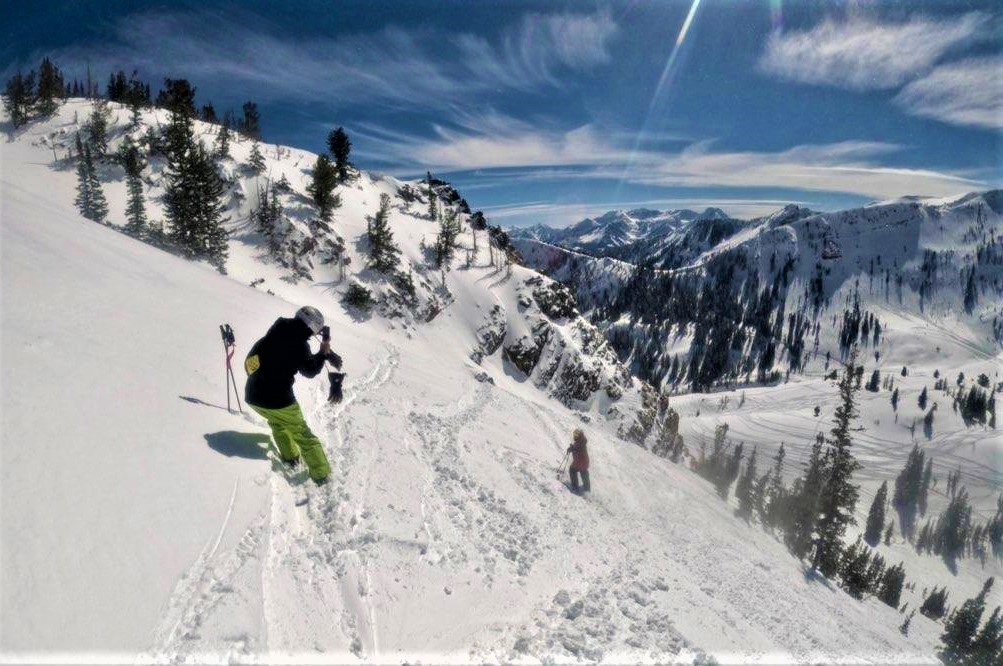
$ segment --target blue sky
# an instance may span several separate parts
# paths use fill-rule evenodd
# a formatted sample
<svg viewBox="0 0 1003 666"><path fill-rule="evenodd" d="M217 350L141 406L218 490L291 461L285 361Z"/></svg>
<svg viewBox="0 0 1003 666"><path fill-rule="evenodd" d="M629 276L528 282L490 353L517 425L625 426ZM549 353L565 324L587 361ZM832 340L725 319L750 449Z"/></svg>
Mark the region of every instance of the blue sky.
<svg viewBox="0 0 1003 666"><path fill-rule="evenodd" d="M189 78L201 102L211 101L220 112L254 98L262 109L264 140L321 151L328 129L343 124L354 141L354 161L362 167L406 177L432 172L455 183L470 203L500 224L567 223L613 208L719 206L737 217L752 217L794 200L824 210L909 194L944 196L1000 185L1003 176L1003 14L994 2L791 2L787 0L632 2L257 2L31 2L13 12L24 18L6 23L0 48L5 76L49 53L66 72L83 76L87 64L102 83L114 69L136 70L156 88L165 76Z"/></svg>

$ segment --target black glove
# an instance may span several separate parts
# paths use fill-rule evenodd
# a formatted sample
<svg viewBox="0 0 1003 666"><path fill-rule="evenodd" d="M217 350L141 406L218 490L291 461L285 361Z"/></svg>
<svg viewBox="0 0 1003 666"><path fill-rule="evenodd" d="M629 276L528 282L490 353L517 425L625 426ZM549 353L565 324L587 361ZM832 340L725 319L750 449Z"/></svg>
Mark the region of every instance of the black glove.
<svg viewBox="0 0 1003 666"><path fill-rule="evenodd" d="M329 342L331 338L330 335L330 327L325 325L320 332L323 342Z"/></svg>
<svg viewBox="0 0 1003 666"><path fill-rule="evenodd" d="M329 372L330 388L328 400L333 403L339 403L343 400L342 385L345 374L341 373Z"/></svg>
<svg viewBox="0 0 1003 666"><path fill-rule="evenodd" d="M342 358L335 352L332 351L327 353L326 357L327 361L331 363L336 369L340 370L342 366Z"/></svg>

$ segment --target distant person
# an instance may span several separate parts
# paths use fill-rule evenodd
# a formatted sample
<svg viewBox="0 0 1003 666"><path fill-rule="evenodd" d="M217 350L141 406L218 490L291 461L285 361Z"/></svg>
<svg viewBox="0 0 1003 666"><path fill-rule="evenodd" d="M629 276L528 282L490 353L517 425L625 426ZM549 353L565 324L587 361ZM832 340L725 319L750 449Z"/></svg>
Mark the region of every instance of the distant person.
<svg viewBox="0 0 1003 666"><path fill-rule="evenodd" d="M590 492L589 465L589 459L587 447L587 440L584 432L580 429L575 429L573 433L573 443L566 451L572 454L572 460L569 469L570 474L571 490L576 493L583 492ZM579 483L579 476L581 480Z"/></svg>
<svg viewBox="0 0 1003 666"><path fill-rule="evenodd" d="M267 421L283 462L295 468L302 456L311 478L318 484L324 483L329 475L330 467L321 441L311 432L293 392L293 384L297 373L309 378L315 378L329 358L337 367L341 365L341 358L330 350L330 341L323 341L317 354L310 352L309 337L321 334L325 327L323 316L316 308L305 306L297 311L294 318L279 318L262 338L253 345L245 360L245 367L248 377L245 389L245 399L249 406Z"/></svg>

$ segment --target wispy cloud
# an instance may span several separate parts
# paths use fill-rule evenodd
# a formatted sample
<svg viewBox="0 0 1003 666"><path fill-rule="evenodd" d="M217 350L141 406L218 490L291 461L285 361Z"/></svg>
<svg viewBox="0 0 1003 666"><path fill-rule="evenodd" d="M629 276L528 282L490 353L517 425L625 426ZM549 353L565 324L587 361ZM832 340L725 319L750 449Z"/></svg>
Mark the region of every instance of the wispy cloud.
<svg viewBox="0 0 1003 666"><path fill-rule="evenodd" d="M596 216L608 210L617 209L651 208L663 210L687 208L699 211L708 207L722 208L729 215L742 219L750 219L768 214L789 203L803 203L786 200L758 199L733 199L667 198L648 200L571 203L535 202L487 207L483 210L495 222L515 226L538 223L556 227L565 226L591 216Z"/></svg>
<svg viewBox="0 0 1003 666"><path fill-rule="evenodd" d="M959 125L1003 130L1003 59L996 57L968 59L939 66L923 77L910 83L902 89L894 99L895 103L909 113Z"/></svg>
<svg viewBox="0 0 1003 666"><path fill-rule="evenodd" d="M905 22L885 23L868 18L856 17L843 20L827 19L810 30L771 34L758 65L761 71L795 82L833 86L855 90L894 89L927 72L949 51L971 40L987 29L988 16L978 12L972 12L950 19L940 20L916 16Z"/></svg>
<svg viewBox="0 0 1003 666"><path fill-rule="evenodd" d="M491 40L471 34L426 28L406 29L387 27L375 32L327 39L302 39L232 20L220 31L218 17L196 12L173 13L153 12L126 16L115 27L114 38L97 43L76 45L51 53L58 62L88 62L96 72L137 68L146 76L184 76L201 85L238 82L247 85L248 95L260 100L277 99L359 104L376 101L421 107L441 108L485 91L503 89L529 90L562 85L569 70L585 70L610 61L610 45L618 30L608 13L527 15Z"/></svg>
<svg viewBox="0 0 1003 666"><path fill-rule="evenodd" d="M417 163L437 171L517 170L516 174L506 172L500 178L530 180L598 178L665 187L711 187L780 188L804 191L835 192L882 199L906 195L946 196L984 187L984 182L962 175L893 164L893 158L903 147L883 142L847 141L818 145L801 145L780 151L740 151L716 150L713 141L694 142L677 151L647 149L634 151L628 143L618 142L613 135L590 123L570 130L542 128L490 112L480 119L467 118L457 127L436 126L432 137L373 131L365 135L370 157L401 166L401 174Z"/></svg>

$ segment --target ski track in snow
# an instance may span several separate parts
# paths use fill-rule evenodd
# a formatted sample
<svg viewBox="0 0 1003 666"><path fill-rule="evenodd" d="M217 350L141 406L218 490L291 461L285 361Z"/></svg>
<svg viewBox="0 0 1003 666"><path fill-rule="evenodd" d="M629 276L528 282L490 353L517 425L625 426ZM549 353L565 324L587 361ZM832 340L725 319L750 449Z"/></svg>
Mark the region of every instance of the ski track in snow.
<svg viewBox="0 0 1003 666"><path fill-rule="evenodd" d="M223 598L234 591L231 582L251 559L260 557L264 648L289 649L301 635L294 622L303 611L282 606L277 587L294 584L297 596L306 595L308 602L305 607L325 609L308 620L324 624L325 618L337 618L337 629L347 637L352 652L358 657L375 660L378 653L378 635L374 610L368 600L371 584L365 556L366 546L373 542L371 535L363 532L359 518L367 513L361 501L352 505L344 488L345 476L352 470L355 456L346 435L345 421L350 407L358 398L383 386L392 378L399 361L399 352L391 347L360 382L347 385L344 401L331 410L324 395L319 392L307 420L325 443L332 471L327 484L315 488L303 469L290 475L281 463L271 457L273 469L270 473L271 499L268 511L255 519L233 551L217 558L216 554L230 518L238 487L236 481L220 532L206 546L175 586L162 620L154 635L153 648L139 661L179 663L193 656L234 651L246 659L247 636L238 636L228 645L201 646L199 629Z"/></svg>

